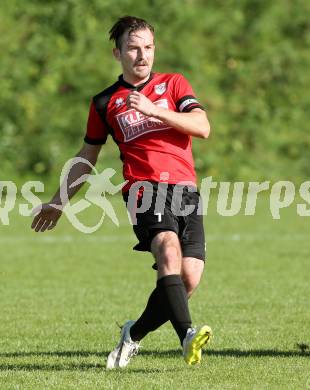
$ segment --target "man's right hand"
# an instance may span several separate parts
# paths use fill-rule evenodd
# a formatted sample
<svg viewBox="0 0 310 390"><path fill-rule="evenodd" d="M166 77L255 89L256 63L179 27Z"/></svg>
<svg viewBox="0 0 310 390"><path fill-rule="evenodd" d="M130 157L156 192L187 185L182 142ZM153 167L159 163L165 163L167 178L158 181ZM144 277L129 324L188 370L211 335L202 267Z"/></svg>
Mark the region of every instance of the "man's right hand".
<svg viewBox="0 0 310 390"><path fill-rule="evenodd" d="M33 229L37 232L43 232L46 230L50 230L54 228L62 214L62 206L51 204L53 203L46 203L37 207L32 210L32 214L35 215L31 227Z"/></svg>
<svg viewBox="0 0 310 390"><path fill-rule="evenodd" d="M88 161L90 164L81 163L75 164L70 169L70 177L67 177L66 183L62 183L62 189L66 192L69 199L81 188L85 180L84 180L78 185L70 186L84 175L89 175L93 167L96 163L98 155L102 146L103 145L92 145L85 143L75 157L79 157ZM37 232L43 232L54 228L62 214L63 206L61 203L61 197L60 193L61 191L60 187L52 198L50 202L46 203L34 208L31 213L34 217L31 227L33 229Z"/></svg>

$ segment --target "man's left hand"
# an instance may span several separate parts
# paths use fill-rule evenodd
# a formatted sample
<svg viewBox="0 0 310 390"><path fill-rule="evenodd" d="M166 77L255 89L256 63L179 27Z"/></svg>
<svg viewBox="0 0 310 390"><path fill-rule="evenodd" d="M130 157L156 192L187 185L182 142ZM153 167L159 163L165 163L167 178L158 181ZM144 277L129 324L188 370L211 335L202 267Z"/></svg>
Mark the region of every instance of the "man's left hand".
<svg viewBox="0 0 310 390"><path fill-rule="evenodd" d="M135 109L143 114L147 116L154 116L156 112L157 106L149 99L144 95L140 93L137 91L133 91L133 92L129 94L126 100L127 107Z"/></svg>

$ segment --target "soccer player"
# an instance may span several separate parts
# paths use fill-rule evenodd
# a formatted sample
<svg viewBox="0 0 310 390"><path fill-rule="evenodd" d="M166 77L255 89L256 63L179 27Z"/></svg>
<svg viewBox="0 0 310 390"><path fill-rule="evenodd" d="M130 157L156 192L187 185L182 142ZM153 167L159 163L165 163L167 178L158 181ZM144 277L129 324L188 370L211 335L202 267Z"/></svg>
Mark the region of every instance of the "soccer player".
<svg viewBox="0 0 310 390"><path fill-rule="evenodd" d="M192 152L192 137L207 138L211 129L205 111L196 98L188 81L180 74L153 73L152 69L155 49L154 38L154 28L144 20L136 17L126 16L119 19L110 30L110 40L115 41L114 56L121 64L122 74L114 84L92 98L84 144L77 156L87 159L94 166L101 148L110 133L120 150L124 177L128 182L124 189L123 195L132 215L136 209L136 222L132 226L139 242L133 249L151 252L155 260L154 267L157 271L157 284L149 297L143 312L136 321L127 321L122 328L120 342L108 356L107 369L125 367L129 362L131 357L137 353L141 340L150 332L155 330L167 321L171 322L179 338L185 360L189 365L201 362L201 349L209 341L212 331L206 324L198 328L193 328L187 301L198 285L204 268L205 252L205 239L201 212L197 212L199 201ZM62 212L61 209L56 209L52 204L61 205L60 188L48 204L43 204L41 210L34 218L32 227L36 232L54 228ZM69 199L78 191L82 184L73 188L69 187L77 178L90 173L91 168L86 164L75 164L71 169L66 189ZM144 212L138 212L144 198L150 191L144 186L134 187L134 183L147 180L153 190L150 207ZM176 194L181 196L181 209L192 205L192 212L187 215L176 211ZM163 210L157 212L157 199L164 199ZM133 192L136 205L130 207Z"/></svg>

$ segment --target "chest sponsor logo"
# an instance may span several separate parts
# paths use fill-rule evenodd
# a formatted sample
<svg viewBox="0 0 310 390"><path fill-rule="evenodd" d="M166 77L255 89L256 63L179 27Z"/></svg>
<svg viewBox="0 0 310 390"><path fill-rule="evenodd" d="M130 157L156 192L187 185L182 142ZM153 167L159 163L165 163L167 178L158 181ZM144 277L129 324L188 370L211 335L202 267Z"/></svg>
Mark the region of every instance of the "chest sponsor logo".
<svg viewBox="0 0 310 390"><path fill-rule="evenodd" d="M124 142L127 142L149 132L165 130L171 127L167 125L161 121L155 118L146 116L139 112L134 109L131 109L116 115L117 120L124 137ZM162 99L153 103L162 108L168 109L168 103L167 99Z"/></svg>
<svg viewBox="0 0 310 390"><path fill-rule="evenodd" d="M161 95L165 92L167 88L166 86L166 82L159 84L154 86L155 93L159 95Z"/></svg>

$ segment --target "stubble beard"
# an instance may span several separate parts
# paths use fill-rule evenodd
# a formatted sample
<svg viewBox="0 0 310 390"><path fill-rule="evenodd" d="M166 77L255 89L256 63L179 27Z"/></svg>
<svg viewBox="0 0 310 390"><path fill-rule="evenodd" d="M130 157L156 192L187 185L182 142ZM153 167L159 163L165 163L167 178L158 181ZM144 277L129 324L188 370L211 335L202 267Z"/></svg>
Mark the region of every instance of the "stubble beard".
<svg viewBox="0 0 310 390"><path fill-rule="evenodd" d="M149 76L151 70L149 66L144 67L146 68L140 69L134 68L133 71L134 74L137 79L142 80Z"/></svg>

